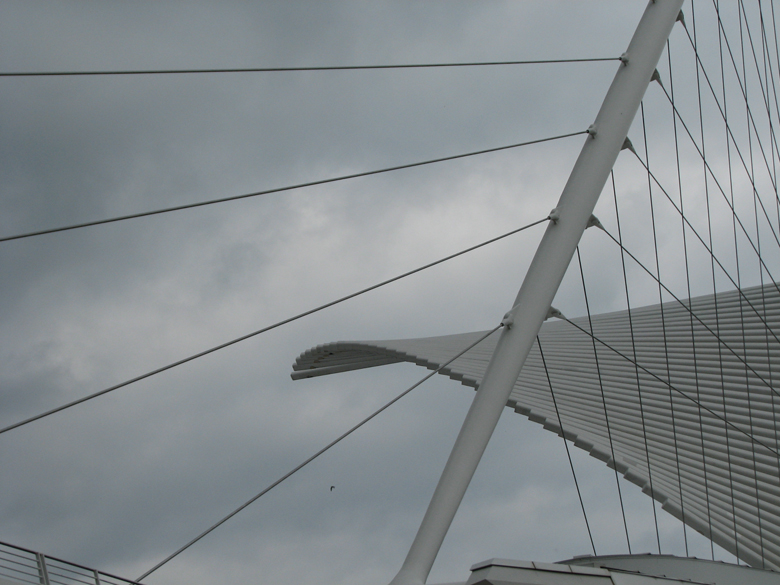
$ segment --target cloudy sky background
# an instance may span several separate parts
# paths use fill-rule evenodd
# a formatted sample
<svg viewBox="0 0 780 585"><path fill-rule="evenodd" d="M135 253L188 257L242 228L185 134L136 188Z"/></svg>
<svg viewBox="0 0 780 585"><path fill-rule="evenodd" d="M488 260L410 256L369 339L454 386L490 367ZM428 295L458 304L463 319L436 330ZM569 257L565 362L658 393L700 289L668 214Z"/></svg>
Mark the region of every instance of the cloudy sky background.
<svg viewBox="0 0 780 585"><path fill-rule="evenodd" d="M584 139L577 136L552 143L198 209L0 244L0 425L4 426L291 316L538 219L553 208ZM0 79L0 235L12 234L276 187L584 130L593 120L618 63L374 71ZM404 364L294 383L288 378L295 356L315 344L338 340L427 336L492 328L510 306L544 227L538 227L456 260L0 437L0 540L134 579L426 373ZM346 65L618 56L625 50L645 2L219 2L6 2L0 4L0 71L21 71ZM435 378L146 580L152 584L248 582L326 584L387 583L407 552L473 394L453 381ZM492 557L553 561L591 552L561 439L506 410L428 581L465 580L470 564ZM572 450L597 550L602 554L627 552L613 474L601 463ZM582 242L592 311L625 308L619 257L602 233L590 229ZM627 152L615 168L627 246L650 262L646 176ZM650 500L631 484L623 484L633 552L657 552ZM651 87L646 108L660 161L671 162L669 111L661 90ZM569 317L585 314L578 272L569 274L554 303ZM679 220L661 210L662 249L680 269ZM660 511L662 552L684 554L681 524ZM693 249L694 294L707 293L709 263ZM633 304L656 303L657 291L633 271ZM694 79L680 25L671 37L681 59L680 80ZM610 186L596 214L612 232L615 222ZM695 180L701 164L689 149L682 151L686 179ZM710 545L690 532L691 554L707 558ZM695 95L680 89L681 108L692 106ZM670 165L658 164L670 183L676 181ZM641 123L629 135L641 145ZM669 282L684 290L678 270Z"/></svg>

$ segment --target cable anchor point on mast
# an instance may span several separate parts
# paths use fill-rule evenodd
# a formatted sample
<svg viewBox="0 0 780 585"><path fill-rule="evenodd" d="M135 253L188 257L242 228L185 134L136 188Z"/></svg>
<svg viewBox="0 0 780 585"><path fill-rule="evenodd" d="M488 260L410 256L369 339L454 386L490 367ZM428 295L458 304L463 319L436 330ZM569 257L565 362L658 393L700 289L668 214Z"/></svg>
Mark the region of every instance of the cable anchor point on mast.
<svg viewBox="0 0 780 585"><path fill-rule="evenodd" d="M624 66L628 65L629 61L629 57L627 52L623 52L619 58L619 59Z"/></svg>
<svg viewBox="0 0 780 585"><path fill-rule="evenodd" d="M557 224L560 218L560 208L558 207L554 207L550 212L548 216L548 217L553 224Z"/></svg>
<svg viewBox="0 0 780 585"><path fill-rule="evenodd" d="M655 69L650 79L650 82L656 81L662 88L664 86L663 85L660 74L657 69Z"/></svg>
<svg viewBox="0 0 780 585"><path fill-rule="evenodd" d="M545 321L551 318L555 318L565 320L566 318L564 314L559 310L551 306L546 314Z"/></svg>
<svg viewBox="0 0 780 585"><path fill-rule="evenodd" d="M621 147L621 151L624 150L629 150L633 153L638 156L636 151L632 143L628 137L626 137Z"/></svg>
<svg viewBox="0 0 780 585"><path fill-rule="evenodd" d="M597 134L597 129L595 124L591 124L588 128L586 132L592 137L590 138L595 138Z"/></svg>
<svg viewBox="0 0 780 585"><path fill-rule="evenodd" d="M592 214L590 217L586 226L586 229L593 227L595 227L602 230L602 231L606 231L604 227L596 216Z"/></svg>
<svg viewBox="0 0 780 585"><path fill-rule="evenodd" d="M514 323L514 315L512 309L506 313L502 319L501 325L507 329L511 329Z"/></svg>
<svg viewBox="0 0 780 585"><path fill-rule="evenodd" d="M687 30L687 27L685 21L684 14L682 10L680 10L676 19L676 22L680 22Z"/></svg>

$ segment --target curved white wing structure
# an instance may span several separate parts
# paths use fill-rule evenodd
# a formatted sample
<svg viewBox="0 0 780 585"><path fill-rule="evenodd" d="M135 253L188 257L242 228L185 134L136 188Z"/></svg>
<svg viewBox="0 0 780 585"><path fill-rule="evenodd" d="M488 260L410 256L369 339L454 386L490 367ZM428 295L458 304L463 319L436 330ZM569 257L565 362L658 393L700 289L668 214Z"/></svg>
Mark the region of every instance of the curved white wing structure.
<svg viewBox="0 0 780 585"><path fill-rule="evenodd" d="M550 383L536 343L506 405L564 437L621 473L662 504L666 510L752 566L780 569L780 449L775 414L780 406L780 383L780 338L780 290L773 284L693 299L684 305L674 302L631 310L592 317L596 351L586 318L544 323L540 337ZM406 361L436 369L485 333L479 332L439 337L390 341L338 342L318 346L300 355L293 366L296 379ZM495 335L450 364L442 373L469 386L478 387L496 341ZM560 416L560 425L553 399L553 392Z"/></svg>

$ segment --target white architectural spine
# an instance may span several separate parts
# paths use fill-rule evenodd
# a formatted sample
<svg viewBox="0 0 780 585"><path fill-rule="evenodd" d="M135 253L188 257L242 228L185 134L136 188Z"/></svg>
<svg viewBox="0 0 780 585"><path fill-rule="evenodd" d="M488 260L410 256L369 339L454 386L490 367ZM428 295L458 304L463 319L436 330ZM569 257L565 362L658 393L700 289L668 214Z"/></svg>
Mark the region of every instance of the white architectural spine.
<svg viewBox="0 0 780 585"><path fill-rule="evenodd" d="M421 585L425 583L441 545L543 322L621 148L684 0L655 0L648 5L625 54L624 61L615 77L554 211L553 217L542 239L512 308L505 319L504 328L484 377L462 427L414 541L401 569L390 585Z"/></svg>

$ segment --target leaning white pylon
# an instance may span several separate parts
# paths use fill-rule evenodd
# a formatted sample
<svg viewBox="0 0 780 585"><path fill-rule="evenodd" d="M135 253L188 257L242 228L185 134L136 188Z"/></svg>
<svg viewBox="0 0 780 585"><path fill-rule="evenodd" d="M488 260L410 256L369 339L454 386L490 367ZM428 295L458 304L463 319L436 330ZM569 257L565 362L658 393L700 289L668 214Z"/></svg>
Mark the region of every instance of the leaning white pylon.
<svg viewBox="0 0 780 585"><path fill-rule="evenodd" d="M514 306L504 318L505 326L480 386L458 436L417 534L401 569L390 585L421 585L425 583L446 534L538 333L621 148L684 0L653 0L647 7L636 30L565 187L517 296Z"/></svg>

